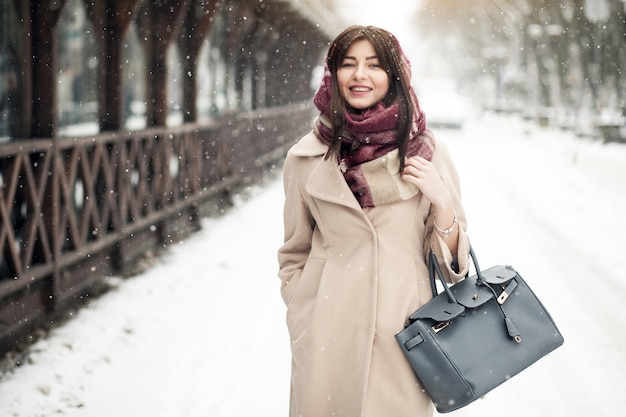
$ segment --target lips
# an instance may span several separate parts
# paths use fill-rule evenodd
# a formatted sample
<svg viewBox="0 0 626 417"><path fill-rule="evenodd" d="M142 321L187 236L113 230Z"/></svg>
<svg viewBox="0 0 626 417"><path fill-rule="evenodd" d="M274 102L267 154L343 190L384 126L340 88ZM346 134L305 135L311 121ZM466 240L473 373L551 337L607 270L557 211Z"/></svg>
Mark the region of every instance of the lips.
<svg viewBox="0 0 626 417"><path fill-rule="evenodd" d="M350 91L354 93L367 93L373 90L372 89L372 88L365 86L352 86L348 88L350 89Z"/></svg>

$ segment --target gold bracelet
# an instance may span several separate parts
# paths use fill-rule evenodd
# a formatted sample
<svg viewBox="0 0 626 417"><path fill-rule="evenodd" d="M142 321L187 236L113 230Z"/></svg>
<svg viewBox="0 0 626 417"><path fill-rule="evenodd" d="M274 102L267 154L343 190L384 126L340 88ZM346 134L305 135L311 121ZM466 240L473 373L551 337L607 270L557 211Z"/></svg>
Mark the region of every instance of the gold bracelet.
<svg viewBox="0 0 626 417"><path fill-rule="evenodd" d="M444 239L447 239L450 233L451 233L455 230L454 229L458 222L457 219L456 212L454 212L454 217L452 225L446 229L443 229L438 226L435 219L434 224L435 228L441 233Z"/></svg>

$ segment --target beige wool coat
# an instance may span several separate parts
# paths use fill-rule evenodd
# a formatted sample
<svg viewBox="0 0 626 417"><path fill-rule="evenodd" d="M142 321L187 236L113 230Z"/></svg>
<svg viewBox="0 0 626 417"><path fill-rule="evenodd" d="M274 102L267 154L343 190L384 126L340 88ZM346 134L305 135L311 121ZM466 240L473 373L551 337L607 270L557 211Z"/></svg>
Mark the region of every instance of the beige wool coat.
<svg viewBox="0 0 626 417"><path fill-rule="evenodd" d="M285 205L284 210L284 243L278 251L281 294L287 306L286 319L291 341L292 363L290 417L421 417L433 415L433 405L420 386L394 337L405 325L408 315L432 298L425 258L432 246L450 280L462 279L467 269L469 245L466 233L466 218L461 204L458 176L446 146L438 140L432 160L452 196L460 227L458 257L461 272L455 273L450 267L452 256L437 232L433 233L433 219L430 213L430 202L419 193L411 199L366 209L362 209L346 183L335 159L323 160L327 147L311 132L292 147L284 164Z"/></svg>

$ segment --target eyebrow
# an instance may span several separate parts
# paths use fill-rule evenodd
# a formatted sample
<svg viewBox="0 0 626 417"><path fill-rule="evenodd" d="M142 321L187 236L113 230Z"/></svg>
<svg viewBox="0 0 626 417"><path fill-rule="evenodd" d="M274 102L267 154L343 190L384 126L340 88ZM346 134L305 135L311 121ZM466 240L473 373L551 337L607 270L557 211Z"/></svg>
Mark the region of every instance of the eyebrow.
<svg viewBox="0 0 626 417"><path fill-rule="evenodd" d="M370 56L365 58L365 60L379 59L378 58L375 54L374 56ZM347 59L356 60L357 58L353 56L345 56L344 59Z"/></svg>

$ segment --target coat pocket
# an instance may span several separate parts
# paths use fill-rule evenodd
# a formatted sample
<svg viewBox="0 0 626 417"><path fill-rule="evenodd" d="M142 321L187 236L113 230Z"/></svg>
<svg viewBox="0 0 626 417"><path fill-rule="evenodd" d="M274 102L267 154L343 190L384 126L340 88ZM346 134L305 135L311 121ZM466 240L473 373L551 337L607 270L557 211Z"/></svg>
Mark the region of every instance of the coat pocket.
<svg viewBox="0 0 626 417"><path fill-rule="evenodd" d="M325 259L309 258L304 267L294 287L290 289L291 293L291 297L287 307L287 315L286 319L288 328L292 342L300 338L309 326L314 312L317 294L321 277L326 261Z"/></svg>

